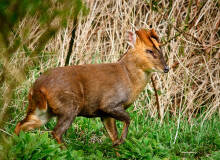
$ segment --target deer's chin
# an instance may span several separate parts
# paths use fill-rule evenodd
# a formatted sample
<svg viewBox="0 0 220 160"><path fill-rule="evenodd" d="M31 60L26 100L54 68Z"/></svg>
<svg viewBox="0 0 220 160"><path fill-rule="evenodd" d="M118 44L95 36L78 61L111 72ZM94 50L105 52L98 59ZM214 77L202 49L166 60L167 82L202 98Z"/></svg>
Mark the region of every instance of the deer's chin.
<svg viewBox="0 0 220 160"><path fill-rule="evenodd" d="M158 68L153 68L149 70L146 71L148 72L152 72L163 73L164 71L162 69Z"/></svg>

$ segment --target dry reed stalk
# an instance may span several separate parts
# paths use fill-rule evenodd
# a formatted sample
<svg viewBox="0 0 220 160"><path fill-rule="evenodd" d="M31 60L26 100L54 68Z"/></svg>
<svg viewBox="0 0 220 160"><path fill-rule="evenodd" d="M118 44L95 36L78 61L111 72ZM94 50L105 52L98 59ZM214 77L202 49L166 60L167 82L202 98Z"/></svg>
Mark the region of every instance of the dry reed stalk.
<svg viewBox="0 0 220 160"><path fill-rule="evenodd" d="M161 115L161 111L159 101L158 95L155 82L153 76L151 76L151 80L153 85L154 90L156 99L157 110L158 114L158 118L161 119L162 118Z"/></svg>

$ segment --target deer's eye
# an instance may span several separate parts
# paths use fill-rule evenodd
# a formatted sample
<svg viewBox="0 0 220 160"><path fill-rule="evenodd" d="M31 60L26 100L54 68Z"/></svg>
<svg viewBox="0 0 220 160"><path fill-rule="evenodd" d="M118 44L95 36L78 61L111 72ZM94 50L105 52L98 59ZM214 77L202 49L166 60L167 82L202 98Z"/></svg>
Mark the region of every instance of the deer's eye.
<svg viewBox="0 0 220 160"><path fill-rule="evenodd" d="M146 52L151 54L155 59L156 57L153 51L148 49L147 48Z"/></svg>

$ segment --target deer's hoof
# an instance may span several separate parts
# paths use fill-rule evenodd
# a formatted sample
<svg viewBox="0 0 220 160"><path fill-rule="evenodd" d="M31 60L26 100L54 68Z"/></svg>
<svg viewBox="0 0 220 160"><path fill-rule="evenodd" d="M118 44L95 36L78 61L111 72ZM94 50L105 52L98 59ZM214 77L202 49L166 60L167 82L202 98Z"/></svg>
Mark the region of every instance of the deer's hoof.
<svg viewBox="0 0 220 160"><path fill-rule="evenodd" d="M123 143L124 141L120 139L116 140L113 144L113 147L115 147Z"/></svg>

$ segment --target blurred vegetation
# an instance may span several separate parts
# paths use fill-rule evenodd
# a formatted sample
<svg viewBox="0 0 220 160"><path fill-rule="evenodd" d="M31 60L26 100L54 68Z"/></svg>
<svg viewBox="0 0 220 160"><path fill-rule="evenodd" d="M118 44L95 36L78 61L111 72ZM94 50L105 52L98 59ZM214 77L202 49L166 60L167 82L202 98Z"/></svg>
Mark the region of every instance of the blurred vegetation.
<svg viewBox="0 0 220 160"><path fill-rule="evenodd" d="M0 86L5 85L2 98L0 100L0 127L2 127L3 122L8 120L5 118L10 118L10 114L8 108L8 106L12 97L13 90L23 82L26 78L28 73L28 69L35 65L39 65L39 56L41 52L44 48L48 41L54 37L58 31L66 26L69 19L74 20L80 12L84 14L88 11L81 0L50 0L46 1L40 0L31 0L33 1L25 0L0 0L0 65L1 63ZM30 26L28 25L24 27L22 33L17 33L20 23L25 19L30 19L34 17L41 31L41 35L35 41L35 45L33 50L28 50L27 45L34 39L28 39L31 33ZM15 64L11 63L16 55L19 55L22 50L24 50L26 54L25 55L28 60L24 63Z"/></svg>

